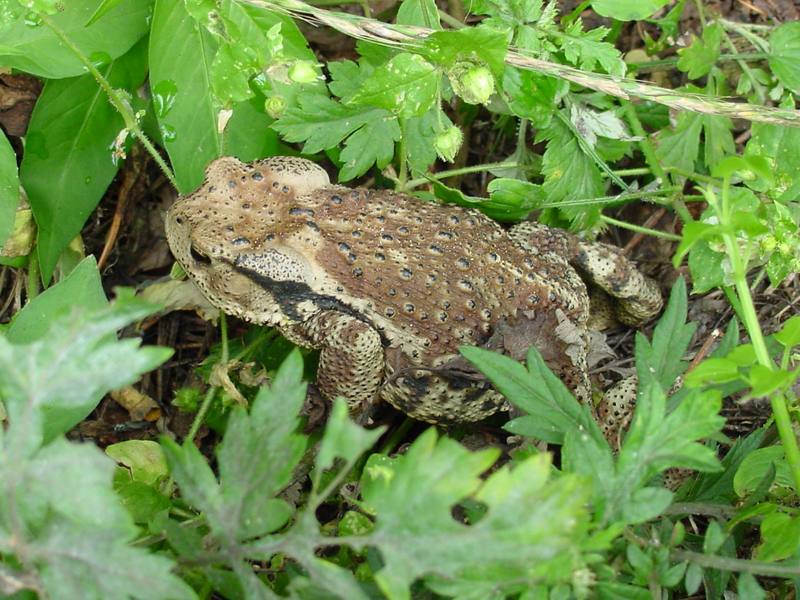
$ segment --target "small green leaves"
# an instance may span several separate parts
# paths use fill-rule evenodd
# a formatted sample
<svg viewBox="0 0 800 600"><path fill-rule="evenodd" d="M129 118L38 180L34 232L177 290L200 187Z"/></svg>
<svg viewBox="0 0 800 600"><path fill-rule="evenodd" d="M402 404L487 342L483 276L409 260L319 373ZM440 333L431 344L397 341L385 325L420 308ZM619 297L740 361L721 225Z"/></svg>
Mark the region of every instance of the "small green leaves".
<svg viewBox="0 0 800 600"><path fill-rule="evenodd" d="M687 72L689 79L696 79L707 74L714 65L719 57L723 30L721 25L715 22L703 29L702 39L695 37L690 47L678 50L679 57L678 69Z"/></svg>
<svg viewBox="0 0 800 600"><path fill-rule="evenodd" d="M770 50L769 65L777 78L784 86L795 93L800 95L800 22L793 21L785 23L774 30L770 36Z"/></svg>

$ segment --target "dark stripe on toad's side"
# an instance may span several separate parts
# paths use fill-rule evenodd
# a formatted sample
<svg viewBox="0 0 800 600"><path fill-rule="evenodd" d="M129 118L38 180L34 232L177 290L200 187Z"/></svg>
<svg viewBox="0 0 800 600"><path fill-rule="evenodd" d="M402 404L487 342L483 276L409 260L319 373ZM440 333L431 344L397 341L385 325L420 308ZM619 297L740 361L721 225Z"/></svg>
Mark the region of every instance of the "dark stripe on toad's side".
<svg viewBox="0 0 800 600"><path fill-rule="evenodd" d="M267 291L273 296L283 312L292 319L298 322L302 322L304 318L296 308L299 303L308 300L312 301L316 307L322 310L329 310L346 314L373 327L379 334L384 348L389 344L388 340L382 332L376 328L366 316L334 297L317 293L310 288L307 284L300 282L275 280L253 270L234 263L234 268Z"/></svg>

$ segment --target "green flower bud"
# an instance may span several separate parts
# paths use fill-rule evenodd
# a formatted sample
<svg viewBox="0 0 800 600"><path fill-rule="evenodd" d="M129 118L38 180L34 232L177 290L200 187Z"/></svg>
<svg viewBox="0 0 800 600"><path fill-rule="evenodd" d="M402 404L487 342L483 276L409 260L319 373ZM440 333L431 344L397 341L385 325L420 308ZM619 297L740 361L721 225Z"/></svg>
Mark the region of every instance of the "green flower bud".
<svg viewBox="0 0 800 600"><path fill-rule="evenodd" d="M304 84L316 81L318 77L318 73L313 64L308 61L297 61L289 68L288 75L293 82Z"/></svg>
<svg viewBox="0 0 800 600"><path fill-rule="evenodd" d="M457 63L447 74L455 92L465 101L471 104L483 104L487 102L495 90L494 78L491 72L487 67L468 62Z"/></svg>
<svg viewBox="0 0 800 600"><path fill-rule="evenodd" d="M273 119L277 119L281 117L287 106L287 102L283 96L279 96L270 96L265 102L265 111L267 115Z"/></svg>
<svg viewBox="0 0 800 600"><path fill-rule="evenodd" d="M461 146L463 138L463 132L456 126L452 126L436 135L434 142L434 148L441 159L448 161L452 163Z"/></svg>
<svg viewBox="0 0 800 600"><path fill-rule="evenodd" d="M777 244L777 239L772 234L767 234L761 238L760 243L761 248L763 252L770 252L774 250Z"/></svg>

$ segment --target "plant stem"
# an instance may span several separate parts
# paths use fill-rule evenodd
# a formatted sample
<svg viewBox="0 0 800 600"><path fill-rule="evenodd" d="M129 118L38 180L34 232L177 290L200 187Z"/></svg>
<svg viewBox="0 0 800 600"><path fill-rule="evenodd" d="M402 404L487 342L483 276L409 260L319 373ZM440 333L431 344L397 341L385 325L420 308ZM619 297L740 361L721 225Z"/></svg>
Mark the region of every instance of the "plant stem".
<svg viewBox="0 0 800 600"><path fill-rule="evenodd" d="M439 9L439 16L442 22L449 25L455 29L461 29L467 26L465 24L446 12Z"/></svg>
<svg viewBox="0 0 800 600"><path fill-rule="evenodd" d="M570 14L563 19L562 25L566 26L570 24L576 20L588 7L591 3L591 0L583 0Z"/></svg>
<svg viewBox="0 0 800 600"><path fill-rule="evenodd" d="M732 209L729 196L730 184L730 176L723 179L721 208L717 211L722 227L722 234L733 274L735 287L740 306L741 317L749 336L759 364L774 372L777 368L769 353L760 325L746 276L746 262L742 257L738 241L730 227L731 213ZM793 430L785 398L782 393L775 393L769 396L775 422L794 481L795 489L800 492L800 448Z"/></svg>
<svg viewBox="0 0 800 600"><path fill-rule="evenodd" d="M664 183L667 179L666 174L659 161L656 155L655 150L650 142L649 137L636 113L635 107L631 101L625 104L625 117L634 135L641 138L638 143L647 164L654 175Z"/></svg>
<svg viewBox="0 0 800 600"><path fill-rule="evenodd" d="M38 255L38 251L30 252L27 273L27 289L26 287L27 298L26 303L29 302L39 294L40 288L40 273Z"/></svg>
<svg viewBox="0 0 800 600"><path fill-rule="evenodd" d="M604 222L624 229L672 241L678 242L682 239L681 236L644 227L609 217L605 215L600 215L600 219Z"/></svg>
<svg viewBox="0 0 800 600"><path fill-rule="evenodd" d="M216 392L216 386L211 386L207 390L202 403L192 422L192 424L188 433L183 442L184 446L192 443L204 420Z"/></svg>
<svg viewBox="0 0 800 600"><path fill-rule="evenodd" d="M410 180L405 184L404 189L408 190L430 182L432 180L441 180L456 176L495 169L507 168L510 169L522 166L518 163L514 162L498 162L494 163L489 163L478 165L468 166L450 170L441 171L429 174L425 177Z"/></svg>
<svg viewBox="0 0 800 600"><path fill-rule="evenodd" d="M749 559L742 559L706 554L685 550L676 549L671 552L671 558L676 561L688 561L699 565L703 567L726 571L741 572L746 572L757 575L780 577L797 577L800 573L800 565L784 565L777 563L760 561Z"/></svg>
<svg viewBox="0 0 800 600"><path fill-rule="evenodd" d="M408 176L406 149L406 135L407 131L405 118L400 117L399 122L401 136L398 144L399 162L397 189L400 191L404 191L408 188L407 184Z"/></svg>
<svg viewBox="0 0 800 600"><path fill-rule="evenodd" d="M131 107L117 92L83 52L49 16L43 13L36 13L41 19L54 33L76 56L104 91L113 107L119 112L123 119L126 127L145 148L155 161L173 186L178 189L177 181L173 172L141 129Z"/></svg>

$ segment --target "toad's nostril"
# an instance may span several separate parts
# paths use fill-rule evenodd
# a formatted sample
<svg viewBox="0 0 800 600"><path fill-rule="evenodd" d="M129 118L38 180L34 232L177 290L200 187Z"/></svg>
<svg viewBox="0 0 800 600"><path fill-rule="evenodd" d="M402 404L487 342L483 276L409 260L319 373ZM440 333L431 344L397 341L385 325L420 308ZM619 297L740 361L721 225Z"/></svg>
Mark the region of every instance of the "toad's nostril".
<svg viewBox="0 0 800 600"><path fill-rule="evenodd" d="M175 222L180 225L184 224L183 223L183 218L179 216L175 217Z"/></svg>
<svg viewBox="0 0 800 600"><path fill-rule="evenodd" d="M201 264L210 265L212 260L207 256L197 249L192 245L190 248L190 254L194 261Z"/></svg>

